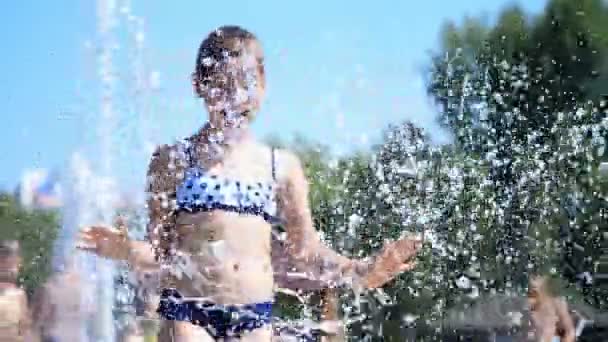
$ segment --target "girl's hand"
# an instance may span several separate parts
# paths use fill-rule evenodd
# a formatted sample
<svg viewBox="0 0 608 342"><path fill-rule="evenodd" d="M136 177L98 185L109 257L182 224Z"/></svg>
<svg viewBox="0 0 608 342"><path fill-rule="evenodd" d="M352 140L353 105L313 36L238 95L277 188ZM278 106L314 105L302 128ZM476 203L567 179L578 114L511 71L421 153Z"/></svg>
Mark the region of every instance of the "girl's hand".
<svg viewBox="0 0 608 342"><path fill-rule="evenodd" d="M386 244L372 266L370 272L365 278L365 286L368 288L375 288L380 287L402 273L410 270L414 268L416 264L414 260L422 245L423 239L416 237L406 237L390 243Z"/></svg>
<svg viewBox="0 0 608 342"><path fill-rule="evenodd" d="M128 259L130 252L130 241L128 238L125 227L120 219L117 223L118 228L102 226L92 226L86 227L80 231L77 243L77 248L81 250L93 253L98 256L115 260L121 260L125 261Z"/></svg>

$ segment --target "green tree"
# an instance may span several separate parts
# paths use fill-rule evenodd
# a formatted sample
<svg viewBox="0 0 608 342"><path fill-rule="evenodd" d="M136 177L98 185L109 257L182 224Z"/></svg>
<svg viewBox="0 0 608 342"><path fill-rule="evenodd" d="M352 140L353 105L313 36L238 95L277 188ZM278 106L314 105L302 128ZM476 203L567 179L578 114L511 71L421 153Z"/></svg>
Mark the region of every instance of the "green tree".
<svg viewBox="0 0 608 342"><path fill-rule="evenodd" d="M43 283L50 273L53 247L53 244L57 236L59 228L58 214L53 211L47 211L37 210L29 211L21 207L13 196L6 194L0 194L0 239L14 239L19 241L21 245L23 260L23 266L20 273L20 282L31 295L37 287Z"/></svg>
<svg viewBox="0 0 608 342"><path fill-rule="evenodd" d="M525 110L520 113L526 117L528 127L539 130L550 125L557 112L571 110L579 103L589 100L597 100L599 95L608 93L606 61L608 54L608 29L605 24L608 17L608 5L600 0L571 1L567 0L550 0L543 13L535 17L530 16L517 6L508 7L502 11L497 22L493 26L478 18L466 18L460 27L449 21L443 26L440 49L433 54L430 72L429 93L442 107L440 119L443 124L454 133L457 142L475 137L469 130L477 128L480 113L472 108L481 100L493 96L494 87L488 88L483 83L501 82L500 69L502 65L523 65L526 69L527 90L518 94Z"/></svg>
<svg viewBox="0 0 608 342"><path fill-rule="evenodd" d="M598 251L597 242L602 225L597 222L605 190L598 187L597 176L593 172L604 155L596 153L605 142L606 135L603 112L585 103L607 89L596 88L606 85L596 79L603 74L607 53L606 26L602 24L608 17L608 7L599 0L571 1L554 0L548 3L544 13L532 18L515 6L504 10L494 26L469 17L461 27L451 24L446 25L440 50L432 57L428 93L440 106L440 121L454 134L456 151L462 155L458 168L464 172L464 177L477 181L460 204L476 218L476 231L484 233L484 241L495 243L495 248L484 242L482 255L487 258L496 257L508 266L487 271L485 280L493 280L491 287L496 289L525 287L529 261L537 270L558 268L559 260L577 244L584 246L587 263L591 263ZM564 199L575 196L585 213L578 213L565 224L563 215ZM569 239L560 239L560 225L569 227ZM571 241L569 247L556 241ZM462 228L455 228L456 234L462 235Z"/></svg>

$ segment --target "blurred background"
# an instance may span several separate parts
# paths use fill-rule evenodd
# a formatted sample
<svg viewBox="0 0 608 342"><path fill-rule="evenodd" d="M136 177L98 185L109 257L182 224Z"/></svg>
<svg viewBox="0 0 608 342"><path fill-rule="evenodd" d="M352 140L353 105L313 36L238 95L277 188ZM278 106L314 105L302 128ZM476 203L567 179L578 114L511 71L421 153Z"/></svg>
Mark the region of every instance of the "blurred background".
<svg viewBox="0 0 608 342"><path fill-rule="evenodd" d="M311 183L315 222L327 243L348 255L364 256L375 251L385 238L396 238L405 231L424 232L428 238L419 267L380 290L366 295L365 305L353 310L351 294L338 292L340 316L349 321L348 338L377 340L508 341L521 326L517 313L523 308L530 275L548 274L578 321L584 320L580 340L607 341L608 320L608 225L605 220L608 183L608 161L604 146L608 137L608 2L604 0L454 1L272 1L182 1L178 3L127 0L87 1L64 0L51 2L22 2L7 6L0 30L6 51L0 55L0 92L4 106L0 180L0 238L20 240L24 259L19 281L31 297L51 273L53 250L65 222L66 184L73 156L78 153L115 182L112 210L127 214L140 223L146 164L154 146L190 135L207 120L202 103L193 96L190 79L199 42L217 26L234 23L255 32L265 47L269 95L253 128L258 136L272 144L293 148L304 160ZM284 298L279 314L293 320L310 314L303 304ZM132 234L143 238L142 223Z"/></svg>

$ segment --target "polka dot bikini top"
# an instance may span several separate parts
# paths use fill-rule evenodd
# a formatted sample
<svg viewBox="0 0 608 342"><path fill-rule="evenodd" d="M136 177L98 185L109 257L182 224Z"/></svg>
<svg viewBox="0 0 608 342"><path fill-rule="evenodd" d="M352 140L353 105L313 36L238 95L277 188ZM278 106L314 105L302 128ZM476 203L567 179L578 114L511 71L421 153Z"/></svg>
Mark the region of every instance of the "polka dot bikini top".
<svg viewBox="0 0 608 342"><path fill-rule="evenodd" d="M203 169L195 165L192 157L191 146L187 141L185 145L185 153L189 166L185 173L183 182L177 186L176 193L177 210L191 212L222 210L251 215L259 216L271 224L278 223L275 193L276 183L275 150L272 148L272 182L243 182L239 180L225 178L214 175L210 175Z"/></svg>

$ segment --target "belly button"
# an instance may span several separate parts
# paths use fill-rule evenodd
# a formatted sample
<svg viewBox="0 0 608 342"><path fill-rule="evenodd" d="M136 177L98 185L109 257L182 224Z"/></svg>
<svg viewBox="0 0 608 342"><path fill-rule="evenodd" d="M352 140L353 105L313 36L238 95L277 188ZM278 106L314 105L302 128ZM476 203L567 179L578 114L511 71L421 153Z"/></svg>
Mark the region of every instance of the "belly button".
<svg viewBox="0 0 608 342"><path fill-rule="evenodd" d="M239 270L240 267L238 263L236 263L233 265L233 269L235 272Z"/></svg>

